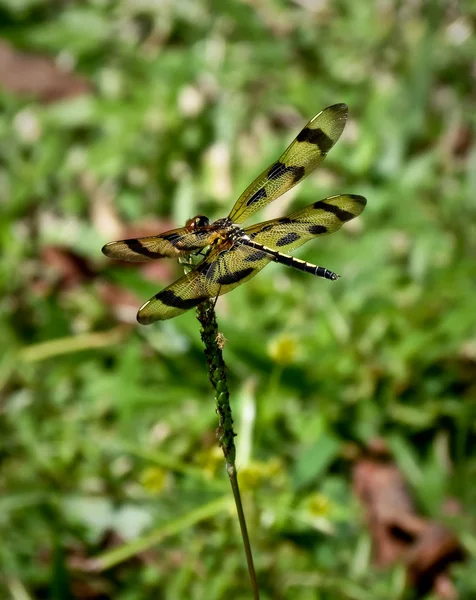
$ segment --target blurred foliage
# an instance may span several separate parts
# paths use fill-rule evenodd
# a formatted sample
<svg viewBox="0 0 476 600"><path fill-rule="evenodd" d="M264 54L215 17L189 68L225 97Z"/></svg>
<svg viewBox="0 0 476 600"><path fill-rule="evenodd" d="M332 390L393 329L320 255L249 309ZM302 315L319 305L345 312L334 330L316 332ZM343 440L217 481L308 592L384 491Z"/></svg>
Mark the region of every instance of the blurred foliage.
<svg viewBox="0 0 476 600"><path fill-rule="evenodd" d="M221 500L230 494L215 440L216 419L194 312L147 329L132 325L136 307L180 273L180 266L166 265L153 272L106 261L99 249L130 224L168 228L198 213L223 217L252 178L276 158L308 119L330 103L347 102L351 121L322 169L260 215L262 221L335 193L365 194L369 202L362 216L339 233L308 245L297 254L342 274L338 283L316 280L274 264L217 303L229 371L247 514L263 598L386 600L402 598L403 570L380 572L371 567L370 542L350 487L351 455L376 436L385 439L408 478L423 514L442 520L446 498L456 498L461 513L449 523L469 549L468 561L453 571L461 599L476 598L475 486L476 348L476 164L474 92L476 11L474 2L311 0L119 0L3 0L0 4L1 37L20 51L51 56L61 69L79 74L91 84L92 92L48 104L4 90L0 93L0 209L1 363L0 582L9 598L217 599L250 597L245 562L233 508ZM106 571L91 570L91 560L114 546L131 552ZM50 248L61 249L84 274L66 286L64 264L48 260ZM133 293L132 305L115 307L114 296Z"/></svg>

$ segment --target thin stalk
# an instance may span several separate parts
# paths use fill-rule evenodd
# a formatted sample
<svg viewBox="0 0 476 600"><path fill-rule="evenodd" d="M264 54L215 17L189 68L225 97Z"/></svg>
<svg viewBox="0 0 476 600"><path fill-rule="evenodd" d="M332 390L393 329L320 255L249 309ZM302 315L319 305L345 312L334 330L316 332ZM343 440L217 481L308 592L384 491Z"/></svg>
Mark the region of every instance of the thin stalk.
<svg viewBox="0 0 476 600"><path fill-rule="evenodd" d="M225 458L226 468L231 485L237 511L254 599L259 600L259 590L255 572L251 548L240 493L235 463L236 451L234 440L233 421L226 375L226 368L222 354L223 338L219 332L213 302L207 301L197 306L197 317L201 325L201 337L205 347L205 355L207 362L209 380L216 392L216 407L219 423L217 434L218 439Z"/></svg>
<svg viewBox="0 0 476 600"><path fill-rule="evenodd" d="M201 522L216 516L220 512L224 510L229 510L231 502L228 496L219 498L181 516L174 520L160 526L150 533L135 539L120 546L104 552L86 562L86 569L93 571L103 571L112 567L141 553L158 544L163 540L175 535Z"/></svg>
<svg viewBox="0 0 476 600"><path fill-rule="evenodd" d="M20 359L26 362L37 362L63 355L82 351L96 349L115 345L121 342L130 330L129 326L118 326L111 330L92 333L83 334L50 340L30 345L20 351Z"/></svg>

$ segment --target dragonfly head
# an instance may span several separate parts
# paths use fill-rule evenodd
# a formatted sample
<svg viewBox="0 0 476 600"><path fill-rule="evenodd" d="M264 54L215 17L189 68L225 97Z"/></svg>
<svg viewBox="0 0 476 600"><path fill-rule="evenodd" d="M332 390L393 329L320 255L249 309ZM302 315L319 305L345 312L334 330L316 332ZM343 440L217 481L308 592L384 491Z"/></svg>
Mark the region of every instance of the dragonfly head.
<svg viewBox="0 0 476 600"><path fill-rule="evenodd" d="M194 228L198 228L202 227L207 226L210 224L209 218L203 215L198 215L186 221L186 226Z"/></svg>

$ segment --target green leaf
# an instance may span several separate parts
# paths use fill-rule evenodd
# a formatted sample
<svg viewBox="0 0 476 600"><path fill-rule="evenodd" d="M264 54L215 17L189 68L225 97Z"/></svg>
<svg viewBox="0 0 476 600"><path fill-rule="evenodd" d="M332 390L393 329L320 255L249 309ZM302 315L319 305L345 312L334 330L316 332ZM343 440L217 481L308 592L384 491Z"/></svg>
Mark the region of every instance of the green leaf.
<svg viewBox="0 0 476 600"><path fill-rule="evenodd" d="M300 488L311 484L313 481L317 483L318 479L335 459L339 453L340 444L337 438L326 433L322 433L317 441L313 444L301 449L293 470L293 480L296 487Z"/></svg>

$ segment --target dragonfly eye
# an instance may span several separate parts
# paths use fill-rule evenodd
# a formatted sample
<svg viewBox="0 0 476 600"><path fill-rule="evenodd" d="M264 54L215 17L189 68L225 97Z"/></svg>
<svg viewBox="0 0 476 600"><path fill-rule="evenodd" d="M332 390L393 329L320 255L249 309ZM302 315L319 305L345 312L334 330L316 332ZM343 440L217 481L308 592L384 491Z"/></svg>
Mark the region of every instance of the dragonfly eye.
<svg viewBox="0 0 476 600"><path fill-rule="evenodd" d="M203 215L197 215L197 216L191 219L190 220L187 224L191 225L193 227L199 227L208 226L210 223L209 218Z"/></svg>

